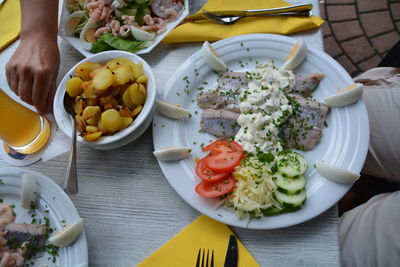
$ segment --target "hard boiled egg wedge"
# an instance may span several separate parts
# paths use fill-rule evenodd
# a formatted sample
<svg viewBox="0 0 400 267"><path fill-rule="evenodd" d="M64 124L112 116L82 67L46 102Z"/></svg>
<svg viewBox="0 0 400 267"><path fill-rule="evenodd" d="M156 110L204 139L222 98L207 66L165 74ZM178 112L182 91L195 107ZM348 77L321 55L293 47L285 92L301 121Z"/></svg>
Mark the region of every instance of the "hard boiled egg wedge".
<svg viewBox="0 0 400 267"><path fill-rule="evenodd" d="M167 102L156 100L156 107L158 111L159 112L165 116L172 119L179 119L188 118L188 117L190 113L187 109L182 108L181 106L172 104Z"/></svg>
<svg viewBox="0 0 400 267"><path fill-rule="evenodd" d="M294 45L294 46L287 57L285 62L282 68L288 70L293 70L299 66L303 61L305 58L307 54L307 46L305 42L301 39Z"/></svg>
<svg viewBox="0 0 400 267"><path fill-rule="evenodd" d="M345 89L340 91L334 95L328 97L323 100L329 105L333 107L338 107L348 105L353 103L360 99L362 97L363 89L363 84L359 83L357 83L349 86Z"/></svg>
<svg viewBox="0 0 400 267"><path fill-rule="evenodd" d="M77 222L69 226L68 226L61 231L56 233L52 236L49 238L49 242L54 245L61 247L67 246L73 243L77 238L79 236L83 229L84 223L84 221L81 217Z"/></svg>
<svg viewBox="0 0 400 267"><path fill-rule="evenodd" d="M220 59L220 57L208 41L205 41L202 46L201 52L204 60L213 70L218 71L226 71L227 67L225 63Z"/></svg>
<svg viewBox="0 0 400 267"><path fill-rule="evenodd" d="M82 30L80 34L80 40L81 44L84 49L89 50L92 48L92 44L96 42L95 33L97 24L93 21L89 20L85 25Z"/></svg>
<svg viewBox="0 0 400 267"><path fill-rule="evenodd" d="M326 178L332 181L340 183L352 183L356 181L360 176L360 175L339 167L332 166L320 161L319 161L314 164L317 171L317 173Z"/></svg>
<svg viewBox="0 0 400 267"><path fill-rule="evenodd" d="M37 192L38 190L35 178L31 174L27 173L22 174L21 185L21 193L20 197L21 205L24 209L29 209L32 207L30 206L35 206L36 201L37 197Z"/></svg>
<svg viewBox="0 0 400 267"><path fill-rule="evenodd" d="M66 34L71 35L72 35L75 30L79 24L81 17L86 13L83 11L78 11L71 13L68 17L66 21L64 31L65 29Z"/></svg>
<svg viewBox="0 0 400 267"><path fill-rule="evenodd" d="M163 149L154 151L153 153L159 160L164 161L176 161L181 160L185 158L190 154L191 150L190 148L184 147L170 147Z"/></svg>
<svg viewBox="0 0 400 267"><path fill-rule="evenodd" d="M139 28L135 27L136 26L131 25L131 32L134 38L139 41L149 41L154 39L155 38L155 34L150 32L144 31Z"/></svg>

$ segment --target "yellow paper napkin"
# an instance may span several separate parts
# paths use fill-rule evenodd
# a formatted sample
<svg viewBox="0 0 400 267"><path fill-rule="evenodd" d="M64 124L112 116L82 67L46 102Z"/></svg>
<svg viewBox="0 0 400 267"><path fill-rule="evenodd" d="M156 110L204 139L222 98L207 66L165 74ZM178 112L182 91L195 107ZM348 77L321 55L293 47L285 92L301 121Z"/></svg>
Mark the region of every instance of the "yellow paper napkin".
<svg viewBox="0 0 400 267"><path fill-rule="evenodd" d="M6 0L0 7L0 52L19 37L19 35L21 26L20 1L18 0Z"/></svg>
<svg viewBox="0 0 400 267"><path fill-rule="evenodd" d="M317 16L307 17L277 16L271 16L269 17L254 17L244 18L232 25L222 25L206 20L188 22L179 26L173 30L164 38L163 42L168 43L190 42L203 41L214 41L243 34L258 33L268 33L281 34L285 35L301 31L317 28L325 21ZM210 0L202 7L208 11L227 10L238 10L251 9L272 8L288 6L291 5L282 0L270 0L266 1L254 0ZM195 14L201 14L200 10Z"/></svg>
<svg viewBox="0 0 400 267"><path fill-rule="evenodd" d="M185 228L172 239L137 266L142 267L182 267L195 266L199 248L214 249L214 254L215 266L223 266L225 258L230 235L233 233L228 226L202 215ZM256 267L260 266L238 239L238 267Z"/></svg>

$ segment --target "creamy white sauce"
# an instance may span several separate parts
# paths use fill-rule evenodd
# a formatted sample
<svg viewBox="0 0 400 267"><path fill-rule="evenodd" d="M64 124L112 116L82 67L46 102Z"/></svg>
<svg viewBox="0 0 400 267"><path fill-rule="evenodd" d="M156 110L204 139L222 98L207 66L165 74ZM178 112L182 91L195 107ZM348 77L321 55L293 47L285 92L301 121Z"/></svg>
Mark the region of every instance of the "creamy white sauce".
<svg viewBox="0 0 400 267"><path fill-rule="evenodd" d="M270 152L278 152L282 151L282 147L279 136L279 127L292 112L292 108L286 95L295 85L295 77L292 71L278 69L271 60L267 60L265 64L257 66L256 71L250 75L252 79L249 83L247 88L245 88L241 91L239 99L239 106L241 113L237 121L241 128L235 137L235 141L242 145L246 152L255 153L259 150L265 153Z"/></svg>

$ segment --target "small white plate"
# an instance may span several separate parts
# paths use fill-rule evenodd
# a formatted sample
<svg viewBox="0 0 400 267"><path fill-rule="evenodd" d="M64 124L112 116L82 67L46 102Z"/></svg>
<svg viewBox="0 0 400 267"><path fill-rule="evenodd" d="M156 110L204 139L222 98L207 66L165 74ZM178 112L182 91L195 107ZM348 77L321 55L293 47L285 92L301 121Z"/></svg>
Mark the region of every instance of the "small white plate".
<svg viewBox="0 0 400 267"><path fill-rule="evenodd" d="M65 30L65 24L69 15L67 8L67 4L68 0L64 0L59 27L59 36L61 37L83 55L87 57L94 54L83 48L80 42L80 39L73 36L68 35ZM189 0L184 0L184 9L180 17L176 20L172 22L167 24L167 31L160 35L157 35L150 45L143 49L136 52L135 54L144 54L148 53L161 42L168 33L182 22L185 17L189 14Z"/></svg>
<svg viewBox="0 0 400 267"><path fill-rule="evenodd" d="M285 227L298 224L317 216L331 207L347 192L351 185L333 183L320 176L313 167L314 162L321 160L334 165L359 173L364 163L368 148L369 134L369 126L367 112L364 104L361 100L354 104L345 107L332 109L327 120L328 126L323 129L324 136L320 142L313 150L301 153L306 157L309 167L306 173L307 185L307 201L300 211L275 216L252 219L249 223L245 220L239 220L233 212L221 208L214 209L217 199L207 199L200 196L195 192L194 188L201 180L195 174L195 168L194 157L201 158L206 155L199 146L202 142L206 145L217 138L206 133L200 133L200 117L203 110L197 106L195 99L199 91L195 88L203 87L207 90L217 88L217 76L204 61L199 51L186 60L176 71L165 86L164 93L164 100L181 106L190 110L193 117L186 120L174 121L157 114L154 119L153 132L154 145L156 150L171 146L192 148L192 156L178 162L159 162L161 168L170 184L183 199L200 212L214 219L233 226L255 229L272 229ZM213 47L232 71L254 71L256 62L262 63L271 58L279 66L283 65L284 60L295 44L296 39L278 35L264 34L253 34L234 37L213 43ZM317 90L313 93L313 97L320 101L326 97L335 93L337 88L344 88L353 82L348 73L333 59L321 50L315 48L310 44L306 58L300 67L296 69L295 74L304 74L312 72L323 72L325 76ZM184 92L187 84L190 91Z"/></svg>
<svg viewBox="0 0 400 267"><path fill-rule="evenodd" d="M16 223L30 223L32 218L28 211L23 209L20 205L21 177L23 173L31 173L34 177L38 186L38 195L36 213L36 221L45 217L49 218L50 225L57 232L62 230L64 225L68 225L76 222L80 217L73 203L63 190L55 183L47 177L37 172L25 169L11 168L0 168L0 178L2 182L0 185L0 197L4 203L15 205ZM88 251L85 231L83 230L79 237L72 245L60 249L56 264L47 259L51 256L45 252L40 258L35 259L35 266L67 266L88 267Z"/></svg>

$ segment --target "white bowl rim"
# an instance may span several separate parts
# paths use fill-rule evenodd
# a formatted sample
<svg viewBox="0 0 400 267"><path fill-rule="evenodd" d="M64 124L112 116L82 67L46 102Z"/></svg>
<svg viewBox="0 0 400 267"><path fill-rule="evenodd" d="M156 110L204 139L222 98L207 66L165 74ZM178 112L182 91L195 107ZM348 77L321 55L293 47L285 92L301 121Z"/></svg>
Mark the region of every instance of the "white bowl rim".
<svg viewBox="0 0 400 267"><path fill-rule="evenodd" d="M65 90L65 83L73 73L76 67L80 64L86 62L106 62L115 58L125 57L129 58L135 62L139 62L143 64L143 71L148 77L147 88L147 98L142 110L130 126L112 135L104 136L97 141L89 142L85 140L79 135L76 137L78 142L92 146L99 146L108 144L119 141L134 132L145 120L151 113L155 102L157 92L155 78L150 66L146 61L137 55L129 52L116 50L109 51L106 51L92 55L82 60L73 66L65 75L57 87L56 94L54 99L53 108L54 116L58 126L67 136L71 137L71 128L67 128L63 122L63 120L69 120L69 116L63 108L63 98Z"/></svg>

